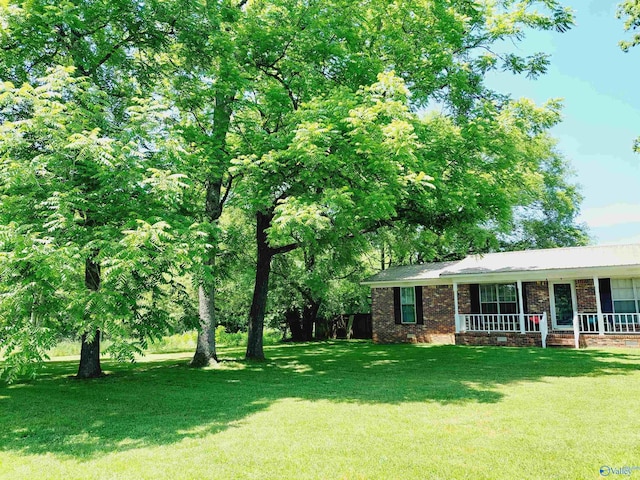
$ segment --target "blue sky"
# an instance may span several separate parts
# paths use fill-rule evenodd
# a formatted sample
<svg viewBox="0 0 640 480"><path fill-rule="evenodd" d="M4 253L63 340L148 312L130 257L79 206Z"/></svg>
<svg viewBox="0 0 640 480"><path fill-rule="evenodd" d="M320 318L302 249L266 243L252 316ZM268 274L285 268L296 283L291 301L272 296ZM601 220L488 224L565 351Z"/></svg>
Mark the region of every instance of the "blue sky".
<svg viewBox="0 0 640 480"><path fill-rule="evenodd" d="M514 47L522 54L544 51L551 54L551 64L547 74L534 80L505 73L493 76L489 80L490 85L515 97L527 97L541 103L550 98L563 98L563 122L551 131L558 142L558 148L571 163L575 171L574 181L579 184L584 197L580 219L588 224L595 244L640 242L640 156L632 151L633 140L640 135L640 46L625 53L620 50L617 42L630 36L623 28L623 21L616 18L617 0L564 0L564 4L574 8L577 26L565 33L549 32L532 32L523 43Z"/></svg>

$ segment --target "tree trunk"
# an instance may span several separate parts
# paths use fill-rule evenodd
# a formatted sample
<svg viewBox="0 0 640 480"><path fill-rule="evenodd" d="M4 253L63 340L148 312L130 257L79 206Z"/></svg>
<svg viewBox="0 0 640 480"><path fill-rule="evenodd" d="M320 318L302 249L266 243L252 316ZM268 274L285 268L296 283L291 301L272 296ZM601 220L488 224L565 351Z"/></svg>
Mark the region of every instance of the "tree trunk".
<svg viewBox="0 0 640 480"><path fill-rule="evenodd" d="M199 303L199 326L196 350L190 366L198 368L207 366L212 362L217 362L215 335L216 324L214 307L215 303L215 291L214 270L217 252L218 239L213 236L206 241L211 245L204 267L210 272L200 284L198 289ZM228 95L218 92L215 97L216 103L213 116L213 126L212 141L215 146L215 153L213 159L215 168L222 171L228 160L226 152L226 136L229 129L235 92ZM212 227L217 224L222 213L223 206L222 191L223 179L222 175L209 177L206 182L205 217ZM231 186L227 185L227 189Z"/></svg>
<svg viewBox="0 0 640 480"><path fill-rule="evenodd" d="M253 297L249 317L248 341L246 353L246 359L259 360L264 359L263 342L264 316L265 314L268 291L268 285L271 267L271 262L274 252L268 245L267 234L266 230L269 227L272 215L259 212L257 215L256 234L257 246L257 256L256 273Z"/></svg>
<svg viewBox="0 0 640 480"><path fill-rule="evenodd" d="M84 379L101 377L103 373L101 369L100 358L100 330L96 330L93 334L93 338L91 338L89 333L84 333L82 336L82 341L80 361L77 378Z"/></svg>
<svg viewBox="0 0 640 480"><path fill-rule="evenodd" d="M92 332L87 332L83 333L82 338L80 361L77 378L81 379L94 378L102 376L102 372L100 362L100 330L97 329ZM85 285L89 291L98 291L100 287L100 265L94 261L94 257L86 258L85 265Z"/></svg>
<svg viewBox="0 0 640 480"><path fill-rule="evenodd" d="M215 339L215 325L214 302L214 287L207 288L203 285L199 285L199 323L200 327L198 332L196 352L190 363L190 367L200 368L208 366L213 362L217 362L217 357Z"/></svg>
<svg viewBox="0 0 640 480"><path fill-rule="evenodd" d="M309 341L313 340L313 326L316 321L318 312L320 307L320 302L313 300L308 301L303 310L302 322L303 326L303 337L304 341Z"/></svg>
<svg viewBox="0 0 640 480"><path fill-rule="evenodd" d="M215 283L213 279L215 275L214 269L217 251L217 239L209 237L208 242L210 246L207 253L208 257L205 261L205 274L198 287L198 302L199 326L196 350L190 363L190 367L199 368L208 366L213 362L217 361L215 338L216 323L215 318ZM206 193L206 203L205 207L207 219L212 225L216 223L221 215L220 197L222 185L221 181L207 182Z"/></svg>
<svg viewBox="0 0 640 480"><path fill-rule="evenodd" d="M285 319L291 333L291 338L293 342L302 342L304 339L304 335L302 325L302 321L300 313L298 309L290 309L285 312Z"/></svg>
<svg viewBox="0 0 640 480"><path fill-rule="evenodd" d="M353 336L354 315L349 315L346 330L346 338L350 340Z"/></svg>

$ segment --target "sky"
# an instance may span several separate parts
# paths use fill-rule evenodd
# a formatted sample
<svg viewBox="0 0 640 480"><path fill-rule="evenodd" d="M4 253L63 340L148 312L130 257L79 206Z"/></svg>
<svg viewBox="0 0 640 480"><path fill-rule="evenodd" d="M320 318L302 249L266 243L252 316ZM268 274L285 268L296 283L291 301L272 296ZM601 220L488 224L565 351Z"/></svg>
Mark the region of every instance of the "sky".
<svg viewBox="0 0 640 480"><path fill-rule="evenodd" d="M551 98L563 98L563 121L550 132L558 141L558 148L570 162L575 172L573 181L578 184L584 197L578 221L587 223L594 244L640 243L640 154L633 153L633 140L640 136L640 45L626 53L619 48L618 42L631 36L623 27L623 20L616 18L617 0L564 0L563 4L571 7L575 12L576 25L566 33L550 32L531 32L525 41L512 47L522 55L540 51L551 54L548 73L534 80L508 73L497 74L489 78L489 85L514 97L526 97L541 103Z"/></svg>

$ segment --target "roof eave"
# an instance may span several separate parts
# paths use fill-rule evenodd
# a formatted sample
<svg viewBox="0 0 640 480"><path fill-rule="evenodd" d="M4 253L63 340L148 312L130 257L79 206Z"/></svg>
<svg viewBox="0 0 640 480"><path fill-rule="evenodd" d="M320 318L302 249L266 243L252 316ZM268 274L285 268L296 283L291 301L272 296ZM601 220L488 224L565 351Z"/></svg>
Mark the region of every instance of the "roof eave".
<svg viewBox="0 0 640 480"><path fill-rule="evenodd" d="M379 288L403 286L409 287L412 286L445 285L450 285L454 282L447 278L430 278L426 279L416 279L396 280L374 281L364 281L359 284Z"/></svg>
<svg viewBox="0 0 640 480"><path fill-rule="evenodd" d="M368 285L372 287L381 288L399 286L438 285L450 285L454 283L477 283L527 281L562 280L570 280L600 277L628 277L635 276L640 277L640 265L622 265L618 266L592 267L585 267L565 269L523 270L504 272L460 273L444 273L438 278L394 280L361 282L362 285Z"/></svg>

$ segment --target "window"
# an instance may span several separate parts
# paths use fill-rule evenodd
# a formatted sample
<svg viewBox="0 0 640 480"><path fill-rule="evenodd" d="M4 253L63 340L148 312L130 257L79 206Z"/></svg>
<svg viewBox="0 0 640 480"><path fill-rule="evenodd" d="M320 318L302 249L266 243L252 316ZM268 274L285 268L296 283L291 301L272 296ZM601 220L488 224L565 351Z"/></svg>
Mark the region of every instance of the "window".
<svg viewBox="0 0 640 480"><path fill-rule="evenodd" d="M640 279L611 279L611 292L613 303L613 313L636 313L640 312Z"/></svg>
<svg viewBox="0 0 640 480"><path fill-rule="evenodd" d="M518 312L517 289L515 284L486 284L480 286L480 313L487 314L514 314Z"/></svg>
<svg viewBox="0 0 640 480"><path fill-rule="evenodd" d="M420 285L413 287L394 287L393 292L394 320L396 325L402 324L411 325L424 325L423 298L423 289Z"/></svg>
<svg viewBox="0 0 640 480"><path fill-rule="evenodd" d="M401 323L416 323L416 310L415 287L401 287L400 292Z"/></svg>

